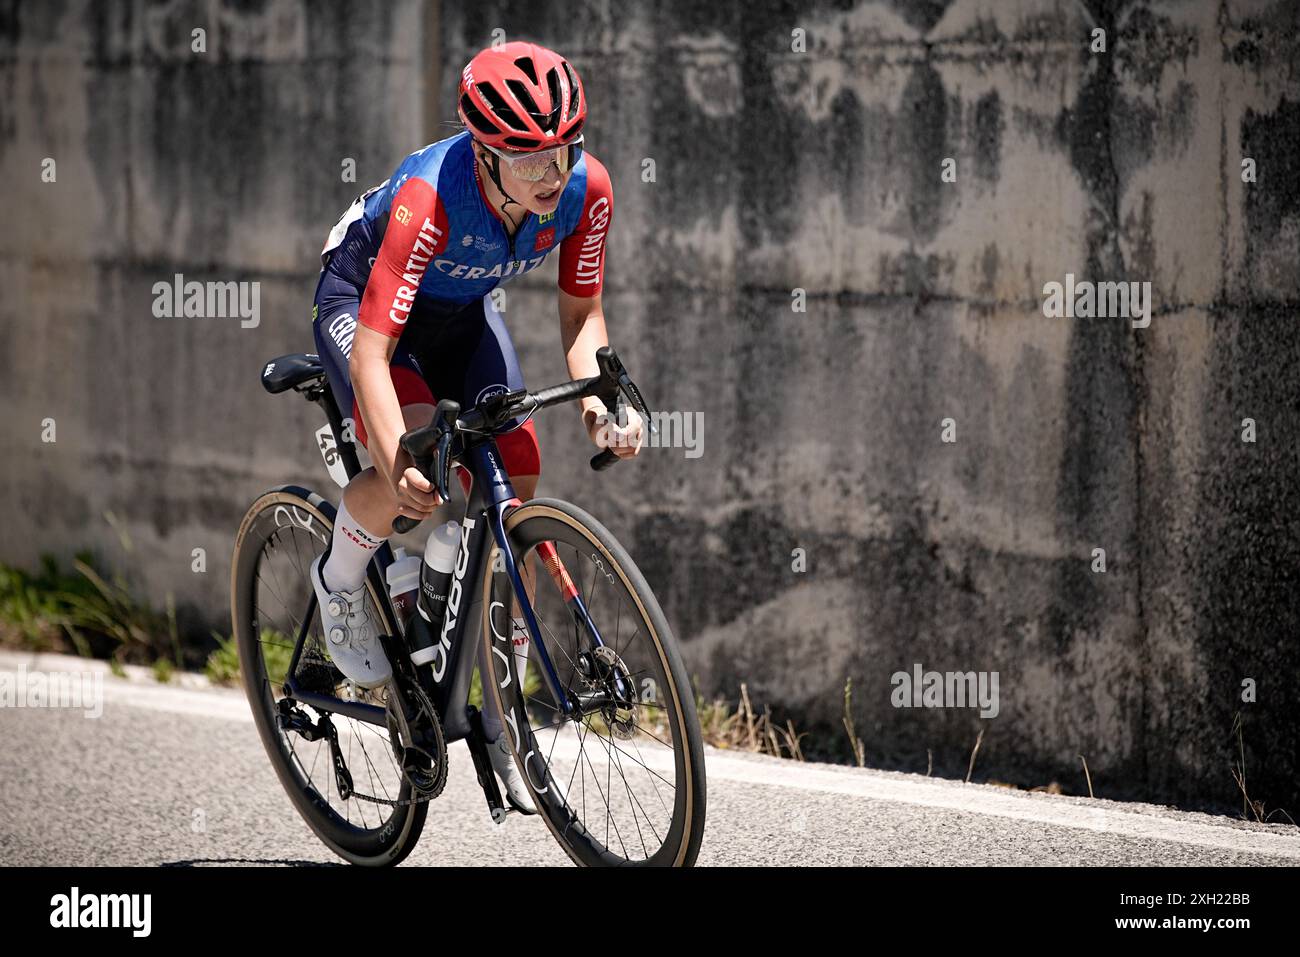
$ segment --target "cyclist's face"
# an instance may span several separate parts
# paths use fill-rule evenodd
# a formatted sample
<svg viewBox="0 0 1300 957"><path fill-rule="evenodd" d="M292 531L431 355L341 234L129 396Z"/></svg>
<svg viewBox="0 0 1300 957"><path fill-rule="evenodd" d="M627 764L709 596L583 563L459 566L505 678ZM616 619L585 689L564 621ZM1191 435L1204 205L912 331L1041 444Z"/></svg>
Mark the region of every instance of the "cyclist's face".
<svg viewBox="0 0 1300 957"><path fill-rule="evenodd" d="M555 164L551 165L541 180L536 182L527 182L513 175L509 163L501 162L499 166L499 175L507 193L531 212L539 215L555 211L558 206L561 194L572 171L561 174ZM489 162L492 155L483 150L483 157Z"/></svg>

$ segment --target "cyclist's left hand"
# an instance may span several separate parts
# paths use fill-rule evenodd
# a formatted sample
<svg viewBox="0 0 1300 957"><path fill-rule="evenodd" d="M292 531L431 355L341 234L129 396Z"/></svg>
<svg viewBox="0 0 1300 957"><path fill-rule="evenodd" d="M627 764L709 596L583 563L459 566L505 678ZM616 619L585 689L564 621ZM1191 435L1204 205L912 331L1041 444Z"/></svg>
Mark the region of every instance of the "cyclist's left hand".
<svg viewBox="0 0 1300 957"><path fill-rule="evenodd" d="M591 441L600 449L611 448L620 459L627 459L638 455L643 445L644 431L644 421L639 413L629 406L625 408L627 423L621 427L606 410L587 410L583 416Z"/></svg>

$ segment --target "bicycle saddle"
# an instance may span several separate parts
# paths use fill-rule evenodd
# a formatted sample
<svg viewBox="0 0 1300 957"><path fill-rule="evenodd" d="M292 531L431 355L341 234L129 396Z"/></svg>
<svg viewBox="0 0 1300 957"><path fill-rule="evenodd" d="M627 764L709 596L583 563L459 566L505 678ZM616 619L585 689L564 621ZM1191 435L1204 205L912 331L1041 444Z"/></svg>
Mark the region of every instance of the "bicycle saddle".
<svg viewBox="0 0 1300 957"><path fill-rule="evenodd" d="M276 394L297 386L314 378L324 376L324 370L318 354L290 354L275 358L266 364L261 376L262 385L270 394Z"/></svg>

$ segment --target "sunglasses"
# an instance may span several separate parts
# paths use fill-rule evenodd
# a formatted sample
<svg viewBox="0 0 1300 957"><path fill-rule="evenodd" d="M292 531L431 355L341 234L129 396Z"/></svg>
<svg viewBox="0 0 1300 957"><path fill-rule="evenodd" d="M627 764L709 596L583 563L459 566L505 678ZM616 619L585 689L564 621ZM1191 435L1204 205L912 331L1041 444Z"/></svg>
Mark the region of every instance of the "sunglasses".
<svg viewBox="0 0 1300 957"><path fill-rule="evenodd" d="M484 143L482 145L506 163L515 177L526 182L538 182L544 178L553 163L561 174L568 173L578 163L583 151L583 138L581 135L566 145L535 152L508 153Z"/></svg>

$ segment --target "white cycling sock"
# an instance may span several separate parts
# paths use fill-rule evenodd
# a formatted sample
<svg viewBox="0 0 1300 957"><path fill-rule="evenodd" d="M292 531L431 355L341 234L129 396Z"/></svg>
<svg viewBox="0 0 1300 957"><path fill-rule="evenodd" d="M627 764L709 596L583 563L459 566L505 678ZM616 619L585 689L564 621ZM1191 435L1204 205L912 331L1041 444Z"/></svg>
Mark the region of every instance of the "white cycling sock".
<svg viewBox="0 0 1300 957"><path fill-rule="evenodd" d="M364 529L348 510L345 501L340 500L330 546L330 555L322 570L322 577L327 588L333 591L352 592L361 586L365 579L367 565L384 540L376 538Z"/></svg>
<svg viewBox="0 0 1300 957"><path fill-rule="evenodd" d="M531 640L523 618L514 618L512 622L512 643L514 648L516 673L522 681L526 671ZM504 729L501 715L497 712L495 698L486 686L483 690L484 706L481 713L481 718L485 737L490 742L495 740ZM494 674L485 665L484 653L480 644L479 663L481 681L491 680L488 675Z"/></svg>

